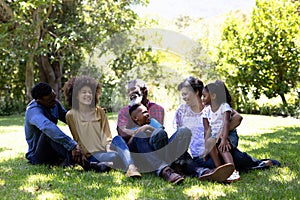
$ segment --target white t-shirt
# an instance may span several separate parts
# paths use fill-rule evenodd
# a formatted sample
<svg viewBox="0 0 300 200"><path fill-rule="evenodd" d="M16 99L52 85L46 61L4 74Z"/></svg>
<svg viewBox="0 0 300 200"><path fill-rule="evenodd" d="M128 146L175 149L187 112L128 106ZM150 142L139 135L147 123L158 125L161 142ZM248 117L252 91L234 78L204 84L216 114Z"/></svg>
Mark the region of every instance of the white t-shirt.
<svg viewBox="0 0 300 200"><path fill-rule="evenodd" d="M229 111L232 112L232 110L229 104L228 103L224 103L220 105L219 109L215 112L212 111L210 105L205 107L202 112L203 112L203 118L207 118L210 126L211 128L211 133L213 138L218 138L219 135L222 129L224 122L224 121L225 112Z"/></svg>
<svg viewBox="0 0 300 200"><path fill-rule="evenodd" d="M204 129L202 116L202 112L198 113L193 112L190 107L186 104L183 104L179 106L179 107L176 111L174 120L174 124L177 128L180 127L186 127L190 129L192 134L192 136L190 144L190 152L192 156L192 157L196 157L201 156L205 148L204 139Z"/></svg>

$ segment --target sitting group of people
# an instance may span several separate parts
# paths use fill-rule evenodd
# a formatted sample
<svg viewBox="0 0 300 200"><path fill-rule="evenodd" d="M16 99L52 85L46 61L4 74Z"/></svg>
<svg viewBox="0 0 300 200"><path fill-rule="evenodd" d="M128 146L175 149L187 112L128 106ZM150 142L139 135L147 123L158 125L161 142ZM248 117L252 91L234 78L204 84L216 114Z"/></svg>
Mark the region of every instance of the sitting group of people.
<svg viewBox="0 0 300 200"><path fill-rule="evenodd" d="M128 94L130 103L119 111L118 116L117 129L118 135L113 137L105 111L99 105L99 99L101 92L101 87L98 81L88 76L77 76L66 82L63 88L66 101L71 110L67 111L57 99L54 91L48 83L39 83L33 87L31 93L33 100L28 104L25 115L25 134L28 147L26 158L31 164L42 164L68 166L81 165L85 171L92 170L99 172L106 172L113 168L124 171L127 177L141 177L144 172L154 172L165 180L173 184L180 184L186 176L195 177L201 180L207 180L221 182L231 182L240 178L238 171L254 169L263 169L275 165L280 166L279 161L267 159L259 160L238 149L238 136L235 128L241 123L242 118L236 111L231 108L231 98L225 85L222 81L217 81L204 87L203 82L194 77L189 77L179 84L178 88L185 103L179 106L175 114L174 123L176 130L174 134L170 135L164 130L164 108L148 100L148 89L144 81L138 79L128 82ZM68 124L72 137L68 136L57 126L58 120Z"/></svg>

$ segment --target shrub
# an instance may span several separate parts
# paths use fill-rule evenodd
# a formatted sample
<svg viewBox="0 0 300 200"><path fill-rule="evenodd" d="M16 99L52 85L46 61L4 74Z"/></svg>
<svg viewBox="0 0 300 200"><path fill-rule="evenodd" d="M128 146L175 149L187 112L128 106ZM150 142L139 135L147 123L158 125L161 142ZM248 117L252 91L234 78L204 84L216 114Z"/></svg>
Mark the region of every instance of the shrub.
<svg viewBox="0 0 300 200"><path fill-rule="evenodd" d="M8 98L4 98L4 99L0 101L0 116L5 116L15 114L20 114L24 112L26 108L26 106L23 101L15 99Z"/></svg>

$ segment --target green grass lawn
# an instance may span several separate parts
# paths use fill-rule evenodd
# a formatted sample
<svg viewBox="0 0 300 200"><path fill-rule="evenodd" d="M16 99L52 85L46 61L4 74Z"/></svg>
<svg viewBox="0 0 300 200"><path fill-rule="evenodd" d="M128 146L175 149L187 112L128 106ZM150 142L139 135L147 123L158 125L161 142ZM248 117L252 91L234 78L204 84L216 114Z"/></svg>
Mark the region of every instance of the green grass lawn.
<svg viewBox="0 0 300 200"><path fill-rule="evenodd" d="M256 199L299 199L300 195L299 187L300 151L300 126L299 120L290 118L272 117L252 115L243 115L244 119L238 130L240 137L239 148L253 156L260 159L265 158L272 158L280 161L282 166L278 168L276 167L266 170L256 170L246 173L241 173L241 180L230 184L223 184L208 182L201 182L194 178L186 178L183 184L176 186L170 184L150 173L146 174L140 179L129 179L125 177L124 173L116 170L105 173L85 172L78 166L74 169L68 168L64 169L59 167L50 168L46 166L35 166L28 164L24 156L27 149L23 128L23 122L24 116L18 116L0 117L0 199L114 199L178 199ZM109 117L112 130L114 133L116 116L110 114ZM68 130L67 126L60 124L61 128L67 132Z"/></svg>

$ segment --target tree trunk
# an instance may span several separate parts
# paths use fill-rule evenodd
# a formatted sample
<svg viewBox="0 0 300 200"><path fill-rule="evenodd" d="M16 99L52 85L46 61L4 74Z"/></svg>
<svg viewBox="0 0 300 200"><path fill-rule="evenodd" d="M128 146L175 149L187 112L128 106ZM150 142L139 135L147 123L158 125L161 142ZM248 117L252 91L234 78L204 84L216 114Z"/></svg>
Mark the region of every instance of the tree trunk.
<svg viewBox="0 0 300 200"><path fill-rule="evenodd" d="M34 34L32 39L33 41L33 45L30 49L29 47L30 53L28 59L26 63L26 75L25 79L26 93L26 97L27 101L30 101L32 99L31 94L31 90L34 84L34 60L36 52L39 46L39 41L41 37L41 31L44 21L48 19L52 11L52 4L50 4L49 8L46 15L43 20L40 17L40 13L44 10L41 8L37 8L33 14L33 18L32 23L33 25L36 24L36 26L32 28L34 28Z"/></svg>
<svg viewBox="0 0 300 200"><path fill-rule="evenodd" d="M284 106L288 105L287 104L286 98L285 98L284 94L279 94L282 100Z"/></svg>
<svg viewBox="0 0 300 200"><path fill-rule="evenodd" d="M12 17L13 19L13 12L9 6L2 0L0 0L0 21L2 22L6 22L10 20Z"/></svg>
<svg viewBox="0 0 300 200"><path fill-rule="evenodd" d="M49 84L53 89L56 92L58 100L59 99L61 99L61 83L62 71L60 65L60 63L55 61L51 64L49 60L49 56L40 56L35 58L39 66L39 75L40 81L49 83Z"/></svg>
<svg viewBox="0 0 300 200"><path fill-rule="evenodd" d="M39 9L40 11L39 7L33 14L33 22L37 22L32 24L37 24L34 28L34 34L32 39L34 42L34 44L30 50L30 54L28 55L28 59L26 62L26 72L25 77L26 95L26 99L28 102L32 99L31 94L31 90L34 84L34 57L39 44L39 41L41 33L41 26L43 22L41 20L39 16Z"/></svg>

